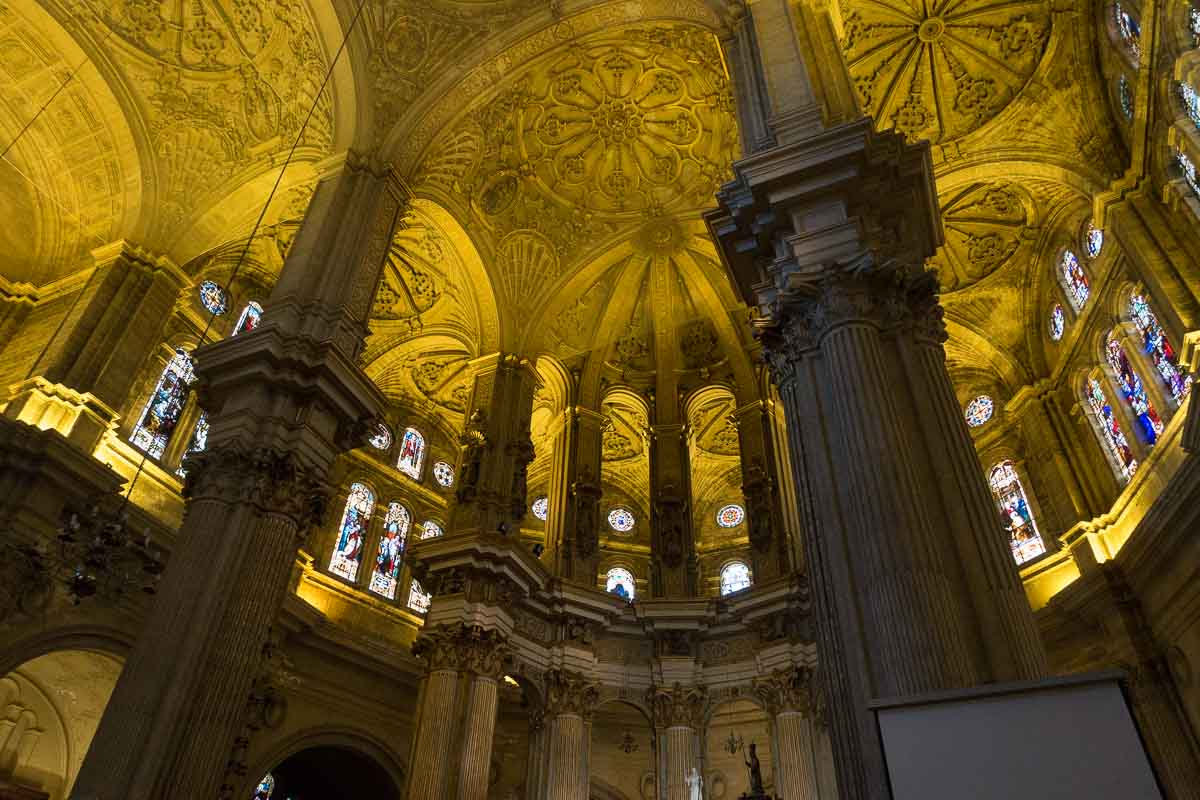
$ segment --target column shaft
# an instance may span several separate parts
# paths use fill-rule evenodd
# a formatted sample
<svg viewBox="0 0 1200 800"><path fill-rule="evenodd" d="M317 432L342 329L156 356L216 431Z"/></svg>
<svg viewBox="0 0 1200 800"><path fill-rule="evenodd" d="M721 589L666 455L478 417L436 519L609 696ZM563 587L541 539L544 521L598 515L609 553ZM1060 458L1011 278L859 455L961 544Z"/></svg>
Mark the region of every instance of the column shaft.
<svg viewBox="0 0 1200 800"><path fill-rule="evenodd" d="M413 751L412 765L409 772L408 797L412 800L444 800L450 745L453 739L459 679L459 672L448 669L439 669L430 673L426 679Z"/></svg>
<svg viewBox="0 0 1200 800"><path fill-rule="evenodd" d="M666 800L690 800L690 792L687 780L693 768L698 768L694 744L696 735L692 728L683 726L674 726L666 729L662 737L666 747L666 774L663 781L666 787Z"/></svg>
<svg viewBox="0 0 1200 800"><path fill-rule="evenodd" d="M586 753L590 746L583 717L577 714L560 714L551 718L547 732L549 748L546 779L546 800L588 800L587 788Z"/></svg>
<svg viewBox="0 0 1200 800"><path fill-rule="evenodd" d="M470 684L468 702L464 725L462 755L460 763L458 793L459 800L487 800L493 740L498 702L498 683L496 679L485 676L474 676Z"/></svg>
<svg viewBox="0 0 1200 800"><path fill-rule="evenodd" d="M781 800L817 800L822 797L819 782L816 734L814 721L797 711L785 711L775 716L776 747L777 757L775 766L776 790Z"/></svg>

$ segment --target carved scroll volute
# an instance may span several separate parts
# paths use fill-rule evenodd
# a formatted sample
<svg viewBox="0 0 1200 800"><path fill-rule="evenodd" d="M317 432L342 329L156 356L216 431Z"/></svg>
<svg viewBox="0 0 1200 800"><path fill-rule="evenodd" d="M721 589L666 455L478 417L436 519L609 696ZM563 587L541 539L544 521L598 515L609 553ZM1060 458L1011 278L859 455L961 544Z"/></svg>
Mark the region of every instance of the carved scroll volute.
<svg viewBox="0 0 1200 800"><path fill-rule="evenodd" d="M590 558L598 551L599 541L599 503L601 495L601 489L588 467L584 466L579 480L572 484L571 491L575 507L576 548L579 556L585 559Z"/></svg>
<svg viewBox="0 0 1200 800"><path fill-rule="evenodd" d="M429 672L441 670L460 670L499 680L511 658L507 640L500 632L477 626L463 624L455 627L430 629L423 632L412 646L413 655L425 661Z"/></svg>

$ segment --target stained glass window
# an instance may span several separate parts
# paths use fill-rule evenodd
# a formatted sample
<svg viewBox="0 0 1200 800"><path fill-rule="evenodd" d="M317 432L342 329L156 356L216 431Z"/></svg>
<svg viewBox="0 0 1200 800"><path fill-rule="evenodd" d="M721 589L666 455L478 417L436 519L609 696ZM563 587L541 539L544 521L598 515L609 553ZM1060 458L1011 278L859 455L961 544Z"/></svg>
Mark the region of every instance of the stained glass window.
<svg viewBox="0 0 1200 800"><path fill-rule="evenodd" d="M1082 311L1090 295L1090 289L1088 279L1075 254L1070 250L1065 250L1061 258L1060 271L1063 285L1076 312Z"/></svg>
<svg viewBox="0 0 1200 800"><path fill-rule="evenodd" d="M1140 43L1140 25L1122 6L1118 1L1114 6L1114 12L1117 28L1124 46L1128 52L1135 67L1140 61L1141 50Z"/></svg>
<svg viewBox="0 0 1200 800"><path fill-rule="evenodd" d="M453 485L455 476L454 469L449 463L442 461L438 461L433 464L432 471L436 481L440 485L447 488Z"/></svg>
<svg viewBox="0 0 1200 800"><path fill-rule="evenodd" d="M441 526L437 523L433 521L425 521L421 526L421 539L433 538L442 536L444 532Z"/></svg>
<svg viewBox="0 0 1200 800"><path fill-rule="evenodd" d="M631 511L622 507L618 507L611 510L608 515L608 523L613 530L620 533L626 533L632 530L635 524L635 518Z"/></svg>
<svg viewBox="0 0 1200 800"><path fill-rule="evenodd" d="M199 299L204 308L215 315L223 315L227 310L228 301L226 291L215 282L209 280L201 283L199 287Z"/></svg>
<svg viewBox="0 0 1200 800"><path fill-rule="evenodd" d="M419 583L415 579L411 581L408 603L409 608L421 614L426 614L429 609L432 596L424 591Z"/></svg>
<svg viewBox="0 0 1200 800"><path fill-rule="evenodd" d="M615 567L607 571L606 578L606 591L629 601L633 601L636 591L636 586L633 574L629 570L619 567Z"/></svg>
<svg viewBox="0 0 1200 800"><path fill-rule="evenodd" d="M194 369L192 360L183 349L177 349L175 354L162 373L132 433L131 443L154 458L161 458L172 436L187 399L188 388L194 379Z"/></svg>
<svg viewBox="0 0 1200 800"><path fill-rule="evenodd" d="M981 395L971 400L968 404L964 412L964 414L967 424L972 427L978 427L990 420L994 412L994 401L989 396Z"/></svg>
<svg viewBox="0 0 1200 800"><path fill-rule="evenodd" d="M392 444L392 433L389 427L383 423L377 423L374 434L368 440L370 445L376 449L383 451L388 450Z"/></svg>
<svg viewBox="0 0 1200 800"><path fill-rule="evenodd" d="M243 310L231 335L236 336L237 334L251 331L258 327L261 321L262 313L262 308L260 304L251 300Z"/></svg>
<svg viewBox="0 0 1200 800"><path fill-rule="evenodd" d="M1138 293L1130 298L1129 306L1132 319L1143 338L1143 351L1151 358L1156 370L1177 404L1182 402L1190 389L1191 376L1182 376L1175 364L1177 357L1164 331L1145 298Z"/></svg>
<svg viewBox="0 0 1200 800"><path fill-rule="evenodd" d="M544 496L535 500L532 504L531 509L534 516L539 520L546 521L548 516L548 498Z"/></svg>
<svg viewBox="0 0 1200 800"><path fill-rule="evenodd" d="M1017 564L1022 564L1046 552L1046 548L1038 530L1036 522L1013 462L1006 460L993 467L989 474L989 483L999 508L1002 527L1008 532L1013 556Z"/></svg>
<svg viewBox="0 0 1200 800"><path fill-rule="evenodd" d="M1131 119L1133 115L1134 105L1133 93L1126 76L1123 74L1119 76L1117 86L1119 104L1122 113L1126 119Z"/></svg>
<svg viewBox="0 0 1200 800"><path fill-rule="evenodd" d="M187 450L184 455L184 460L190 454L204 451L206 449L208 432L210 427L205 413L201 413L197 421ZM182 462L176 473L183 478L186 474L185 464Z"/></svg>
<svg viewBox="0 0 1200 800"><path fill-rule="evenodd" d="M1195 126L1200 130L1200 96L1188 83L1180 82L1178 87L1182 101L1187 111L1189 117Z"/></svg>
<svg viewBox="0 0 1200 800"><path fill-rule="evenodd" d="M391 502L384 523L383 533L380 538L375 568L372 573L368 590L390 599L394 600L408 531L410 526L410 514L400 503Z"/></svg>
<svg viewBox="0 0 1200 800"><path fill-rule="evenodd" d="M1089 223L1084 238L1084 242L1087 254L1089 258L1094 259L1100 255L1104 241L1104 235L1102 230L1096 227L1094 223Z"/></svg>
<svg viewBox="0 0 1200 800"><path fill-rule="evenodd" d="M1106 347L1106 357L1115 374L1116 381L1137 419L1144 440L1149 444L1155 443L1164 426L1146 392L1140 378L1132 366L1121 344L1115 338L1109 338Z"/></svg>
<svg viewBox="0 0 1200 800"><path fill-rule="evenodd" d="M415 428L407 427L404 432L401 444L401 452L396 466L400 471L414 479L420 480L425 454L425 439Z"/></svg>
<svg viewBox="0 0 1200 800"><path fill-rule="evenodd" d="M251 800L271 800L275 786L275 780L271 774L267 773L262 779L256 789Z"/></svg>
<svg viewBox="0 0 1200 800"><path fill-rule="evenodd" d="M751 576L749 566L742 562L737 561L727 564L720 572L720 595L727 595L749 587L751 583Z"/></svg>
<svg viewBox="0 0 1200 800"><path fill-rule="evenodd" d="M1200 47L1200 10L1193 6L1189 11L1189 28L1193 38L1193 44Z"/></svg>
<svg viewBox="0 0 1200 800"><path fill-rule="evenodd" d="M719 509L716 515L716 521L719 526L725 528L732 528L742 523L745 516L744 510L741 505L733 504L729 504Z"/></svg>
<svg viewBox="0 0 1200 800"><path fill-rule="evenodd" d="M1088 402L1095 415L1096 423L1103 442L1125 481L1130 479L1138 467L1136 459L1102 387L1097 379L1089 379L1086 393Z"/></svg>
<svg viewBox="0 0 1200 800"><path fill-rule="evenodd" d="M356 580L365 542L368 526L373 510L375 499L370 489L361 483L353 483L351 488L341 520L337 542L329 566L331 572L351 582Z"/></svg>
<svg viewBox="0 0 1200 800"><path fill-rule="evenodd" d="M1175 156L1176 160L1179 165L1185 180L1194 195L1200 197L1200 183L1197 179L1197 172L1194 164L1189 157L1180 150L1176 150Z"/></svg>
<svg viewBox="0 0 1200 800"><path fill-rule="evenodd" d="M1061 304L1057 303L1053 307L1050 316L1049 329L1049 333L1052 340L1057 341L1061 340L1064 334L1065 328L1065 313Z"/></svg>

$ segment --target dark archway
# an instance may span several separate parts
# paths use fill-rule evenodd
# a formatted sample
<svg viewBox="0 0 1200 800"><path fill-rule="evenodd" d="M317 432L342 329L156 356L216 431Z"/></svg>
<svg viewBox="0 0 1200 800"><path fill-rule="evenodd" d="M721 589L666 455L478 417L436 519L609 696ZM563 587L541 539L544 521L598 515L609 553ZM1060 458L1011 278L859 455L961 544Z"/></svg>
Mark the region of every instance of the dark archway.
<svg viewBox="0 0 1200 800"><path fill-rule="evenodd" d="M400 791L385 768L369 756L348 748L333 746L315 746L300 751L287 758L269 773L274 777L274 787L270 796L271 800L340 800L344 798L368 797L374 800L392 800L400 797Z"/></svg>

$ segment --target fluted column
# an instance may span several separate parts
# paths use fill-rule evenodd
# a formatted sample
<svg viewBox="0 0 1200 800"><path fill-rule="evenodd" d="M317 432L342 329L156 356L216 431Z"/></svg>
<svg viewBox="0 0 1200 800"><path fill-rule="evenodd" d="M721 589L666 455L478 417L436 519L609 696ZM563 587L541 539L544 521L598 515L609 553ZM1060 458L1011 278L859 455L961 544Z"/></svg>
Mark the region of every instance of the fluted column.
<svg viewBox="0 0 1200 800"><path fill-rule="evenodd" d="M596 687L579 674L560 670L549 673L546 678L546 708L548 752L545 779L545 800L588 800L590 740L590 718L599 697Z"/></svg>
<svg viewBox="0 0 1200 800"><path fill-rule="evenodd" d="M487 800L492 752L498 705L498 687L508 655L503 638L493 632L481 633L471 640L465 651L463 664L469 679L459 772L458 799L463 800Z"/></svg>
<svg viewBox="0 0 1200 800"><path fill-rule="evenodd" d="M910 145L862 120L751 156L735 166L737 178L720 192L721 209L706 215L737 287L756 311L754 322L787 414L793 467L805 541L840 792L847 798L885 798L891 795L870 700L1042 676L1046 669L1044 651L946 370L936 278L922 266L942 240L927 146Z"/></svg>
<svg viewBox="0 0 1200 800"><path fill-rule="evenodd" d="M199 397L211 423L207 449L190 459L185 490L187 504L183 525L147 624L128 658L75 783L72 798L136 800L217 797L245 716L251 685L263 660L268 632L282 605L299 542L322 516L331 489L326 478L337 454L361 445L384 400L355 363L366 329L366 317L385 254L405 200L404 188L389 168L357 158L329 162L274 292L268 301L262 327L196 351Z"/></svg>
<svg viewBox="0 0 1200 800"><path fill-rule="evenodd" d="M820 735L817 714L818 703L814 703L814 694L819 693L812 670L807 667L795 667L789 670L779 670L767 677L755 681L755 691L770 715L775 747L775 770L776 792L781 800L817 800L822 797L819 762L821 757L819 742Z"/></svg>
<svg viewBox="0 0 1200 800"><path fill-rule="evenodd" d="M659 776L659 785L666 788L665 800L691 800L687 780L693 769L698 769L697 732L702 728L707 704L707 692L701 687L684 687L678 682L669 689L662 687L651 689L647 695L654 711L654 723L659 732L659 740L664 743L665 757L662 763L665 774Z"/></svg>
<svg viewBox="0 0 1200 800"><path fill-rule="evenodd" d="M529 744L525 783L526 791L526 800L544 800L546 789L545 777L547 761L547 749L545 717L546 713L544 708L532 708L529 714Z"/></svg>

